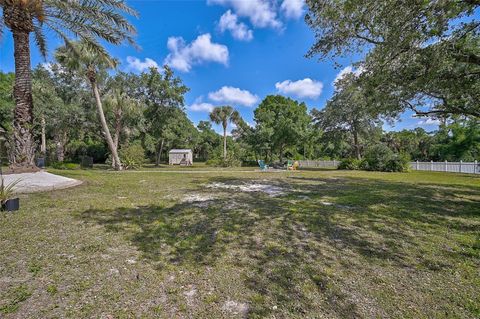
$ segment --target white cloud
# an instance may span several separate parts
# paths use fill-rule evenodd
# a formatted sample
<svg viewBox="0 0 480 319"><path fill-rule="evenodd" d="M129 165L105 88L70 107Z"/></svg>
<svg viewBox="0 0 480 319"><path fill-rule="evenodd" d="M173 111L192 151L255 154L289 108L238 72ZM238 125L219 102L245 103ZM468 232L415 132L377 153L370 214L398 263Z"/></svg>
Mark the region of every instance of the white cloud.
<svg viewBox="0 0 480 319"><path fill-rule="evenodd" d="M208 93L208 96L212 101L225 103L229 103L247 106L252 106L259 101L258 96L253 94L246 90L241 90L241 89L228 86L224 86L217 91Z"/></svg>
<svg viewBox="0 0 480 319"><path fill-rule="evenodd" d="M232 13L231 10L229 10L223 14L220 19L219 23L219 27L221 32L226 32L224 31L229 30L234 38L238 40L249 41L253 39L253 31L248 28L244 23L238 21L237 15Z"/></svg>
<svg viewBox="0 0 480 319"><path fill-rule="evenodd" d="M46 70L51 73L52 72L52 68L55 63L49 62L43 62L45 63L41 63L41 66Z"/></svg>
<svg viewBox="0 0 480 319"><path fill-rule="evenodd" d="M281 5L281 9L287 18L291 18L296 19L300 18L303 14L303 12L304 0L284 0Z"/></svg>
<svg viewBox="0 0 480 319"><path fill-rule="evenodd" d="M348 74L353 74L356 76L360 75L360 74L365 70L361 67L355 69L353 66L349 65L338 72L332 84L335 86L336 86L337 82L342 79L342 78Z"/></svg>
<svg viewBox="0 0 480 319"><path fill-rule="evenodd" d="M278 28L282 26L282 24L277 18L276 7L275 9L273 1L264 0L207 0L208 4L217 4L232 7L237 15L241 17L248 17L253 26L261 28L269 27Z"/></svg>
<svg viewBox="0 0 480 319"><path fill-rule="evenodd" d="M313 98L313 99L317 98L321 95L323 87L323 83L318 81L313 80L309 78L304 78L306 79L295 81L287 80L282 82L278 82L274 85L278 91L284 94L290 95L294 95L301 98Z"/></svg>
<svg viewBox="0 0 480 319"><path fill-rule="evenodd" d="M134 71L141 72L145 71L153 67L158 69L159 67L156 61L152 60L154 59L146 58L143 62L138 58L130 56L127 56L127 69L130 70Z"/></svg>
<svg viewBox="0 0 480 319"><path fill-rule="evenodd" d="M200 112L211 112L214 108L215 106L209 103L203 102L196 102L189 107L189 108L191 111Z"/></svg>
<svg viewBox="0 0 480 319"><path fill-rule="evenodd" d="M211 35L207 33L198 36L196 39L189 44L186 44L185 40L181 37L172 37L168 38L167 46L170 52L165 60L165 63L178 70L185 72L189 72L193 65L200 64L206 62L215 62L228 65L229 55L228 47L224 45L211 42Z"/></svg>
<svg viewBox="0 0 480 319"><path fill-rule="evenodd" d="M436 119L428 118L426 120L422 120L418 122L418 125L429 126L435 125L439 125L441 124L440 120Z"/></svg>

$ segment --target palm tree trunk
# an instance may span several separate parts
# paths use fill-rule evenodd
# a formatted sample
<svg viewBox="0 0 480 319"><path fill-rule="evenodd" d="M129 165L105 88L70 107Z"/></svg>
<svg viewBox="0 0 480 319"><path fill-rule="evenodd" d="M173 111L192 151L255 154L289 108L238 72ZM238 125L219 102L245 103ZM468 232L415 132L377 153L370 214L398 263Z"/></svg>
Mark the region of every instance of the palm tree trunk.
<svg viewBox="0 0 480 319"><path fill-rule="evenodd" d="M45 118L42 114L41 121L41 152L42 156L46 156L46 125Z"/></svg>
<svg viewBox="0 0 480 319"><path fill-rule="evenodd" d="M118 114L120 113L115 113L115 131L113 139L113 142L116 150L118 150L118 146L121 132L122 127L121 126L121 115ZM116 164L115 159L114 159L112 155L112 168L114 168L115 170Z"/></svg>
<svg viewBox="0 0 480 319"><path fill-rule="evenodd" d="M118 149L118 147L120 136L122 129L122 116L120 112L115 112L115 125L114 142L115 148Z"/></svg>
<svg viewBox="0 0 480 319"><path fill-rule="evenodd" d="M35 168L34 158L35 156L35 143L33 139L32 129L33 125L33 110L32 87L31 75L30 52L29 32L24 30L17 30L13 29L14 54L15 64L15 77L14 92L15 106L13 127L14 147L13 161L12 165L18 167L28 167Z"/></svg>
<svg viewBox="0 0 480 319"><path fill-rule="evenodd" d="M56 151L57 161L60 162L64 162L65 156L65 146L67 142L67 136L66 132L59 132L56 134L55 135Z"/></svg>
<svg viewBox="0 0 480 319"><path fill-rule="evenodd" d="M223 158L226 159L227 157L227 141L226 130L227 128L225 124L223 127L224 134L223 135Z"/></svg>
<svg viewBox="0 0 480 319"><path fill-rule="evenodd" d="M122 166L118 154L117 149L112 138L106 121L100 96L97 84L94 78L90 76L89 79L90 80L95 99L98 113L104 134L112 156L112 160L115 164L115 170L122 170Z"/></svg>

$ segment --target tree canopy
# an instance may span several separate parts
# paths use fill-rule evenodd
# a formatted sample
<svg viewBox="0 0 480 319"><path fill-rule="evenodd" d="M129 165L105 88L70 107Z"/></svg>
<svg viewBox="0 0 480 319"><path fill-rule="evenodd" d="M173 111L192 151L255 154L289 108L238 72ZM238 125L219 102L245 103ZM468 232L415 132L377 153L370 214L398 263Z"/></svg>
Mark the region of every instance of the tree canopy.
<svg viewBox="0 0 480 319"><path fill-rule="evenodd" d="M318 56L322 59L356 53L361 55L356 65L362 73L358 80L369 92L372 103L390 113L401 113L408 108L420 115L455 115L480 116L480 43L479 35L480 21L475 19L474 13L478 11L480 1L415 1L407 2L394 0L382 1L366 0L362 1L346 0L341 1L319 0L308 0L309 12L305 19L315 33L316 41L308 53L309 57Z"/></svg>

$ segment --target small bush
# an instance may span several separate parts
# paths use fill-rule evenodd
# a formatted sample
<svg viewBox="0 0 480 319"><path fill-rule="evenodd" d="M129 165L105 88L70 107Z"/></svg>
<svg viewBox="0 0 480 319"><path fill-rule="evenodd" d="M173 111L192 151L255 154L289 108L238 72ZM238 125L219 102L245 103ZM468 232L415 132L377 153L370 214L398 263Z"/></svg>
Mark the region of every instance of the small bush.
<svg viewBox="0 0 480 319"><path fill-rule="evenodd" d="M223 156L222 158L217 158L211 159L206 162L206 165L218 167L238 167L242 166L242 162L236 158L231 154L227 154L227 156L224 160Z"/></svg>
<svg viewBox="0 0 480 319"><path fill-rule="evenodd" d="M362 163L362 161L358 159L352 158L348 158L341 161L338 167L338 169L343 170L357 170L361 169Z"/></svg>
<svg viewBox="0 0 480 319"><path fill-rule="evenodd" d="M408 156L401 154L395 154L393 158L388 161L385 168L385 171L390 172L407 172L410 168L410 160Z"/></svg>
<svg viewBox="0 0 480 319"><path fill-rule="evenodd" d="M145 151L143 147L138 143L133 143L122 147L119 152L120 161L125 169L136 169L141 167L145 162Z"/></svg>
<svg viewBox="0 0 480 319"><path fill-rule="evenodd" d="M368 149L365 155L365 169L373 171L385 171L386 169L387 162L393 159L394 155L393 151L385 145L379 144Z"/></svg>
<svg viewBox="0 0 480 319"><path fill-rule="evenodd" d="M409 157L401 154L396 154L390 149L386 145L378 144L368 149L363 162L360 168L372 171L399 172L404 172L408 171L409 167Z"/></svg>
<svg viewBox="0 0 480 319"><path fill-rule="evenodd" d="M75 170L80 168L80 165L75 163L61 162L55 162L51 164L51 166L52 168L62 170Z"/></svg>

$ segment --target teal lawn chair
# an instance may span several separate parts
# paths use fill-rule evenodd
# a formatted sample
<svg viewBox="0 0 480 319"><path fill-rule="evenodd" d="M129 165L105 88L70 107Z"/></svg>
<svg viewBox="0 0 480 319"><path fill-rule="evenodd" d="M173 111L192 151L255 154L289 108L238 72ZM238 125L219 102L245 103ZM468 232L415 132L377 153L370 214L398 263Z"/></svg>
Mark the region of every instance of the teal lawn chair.
<svg viewBox="0 0 480 319"><path fill-rule="evenodd" d="M263 160L258 160L258 163L261 170L264 171L268 170L269 167L268 166Z"/></svg>
<svg viewBox="0 0 480 319"><path fill-rule="evenodd" d="M286 167L288 171L289 170L292 170L294 162L292 160L288 160L287 163Z"/></svg>

